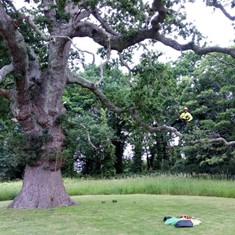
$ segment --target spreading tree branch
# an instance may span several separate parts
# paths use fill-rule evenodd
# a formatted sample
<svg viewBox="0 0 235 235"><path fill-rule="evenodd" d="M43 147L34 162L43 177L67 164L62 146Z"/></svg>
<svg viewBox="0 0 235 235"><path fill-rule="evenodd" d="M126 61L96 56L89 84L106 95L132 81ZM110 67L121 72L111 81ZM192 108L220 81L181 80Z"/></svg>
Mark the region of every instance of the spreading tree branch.
<svg viewBox="0 0 235 235"><path fill-rule="evenodd" d="M220 9L221 11L229 20L234 21L235 20L235 16L230 15L222 5L223 4L218 3L218 1L217 0L213 0L212 5L216 8ZM233 4L232 5L233 7Z"/></svg>
<svg viewBox="0 0 235 235"><path fill-rule="evenodd" d="M110 55L112 49L121 52L128 47L141 42L147 39L152 39L157 41L176 50L181 51L192 50L200 55L207 54L211 52L218 52L230 55L235 59L235 48L207 47L201 47L196 45L193 41L185 44L181 44L176 41L166 37L159 32L161 28L160 26L164 21L167 14L167 10L165 7L165 1L161 0L154 0L152 6L152 11L155 12L154 17L151 22L151 27L146 29L141 30L125 35L120 35L113 30L99 14L95 8L92 13L102 26L86 21L87 20L82 21L79 17L75 18L73 22L67 25L64 36L56 35L52 37L48 37L41 32L30 18L26 18L31 27L46 41L49 41L58 37L65 37L71 41L75 37L89 37L108 50L107 58L104 64L108 62ZM25 89L27 88L26 79L23 77L27 75L28 61L27 50L22 35L16 29L11 20L4 11L1 2L0 5L0 32L9 44L9 48L13 59L13 66L15 69L23 79L18 79L16 85L21 88L16 91L21 94L17 95L23 99L19 101L22 106L28 103L29 95ZM150 132L166 130L182 137L182 134L178 132L175 128L164 125L162 126L153 127L145 123L139 116L136 110L132 110L130 111L119 107L112 103L105 95L98 86L103 77L103 72L101 69L101 80L97 84L80 77L76 76L76 78L69 76L68 83L75 83L92 91L100 100L105 107L114 112L120 114L124 112L130 112L133 119ZM54 4L54 0L44 0L42 4L44 8L44 14L48 17L52 31L57 32L56 27L58 27L56 17L56 9L50 6ZM211 142L221 142L228 146L234 143L232 142L228 142L222 138L218 138L216 139L210 139ZM26 110L25 115L21 115L22 120L24 121L30 110ZM1 89L1 96L8 96L6 90ZM217 1L213 1L216 7L223 10ZM86 11L84 17L86 17L92 12ZM2 80L4 76L4 73L2 69L1 76ZM79 15L77 11L75 15ZM21 59L25 57L25 61Z"/></svg>
<svg viewBox="0 0 235 235"><path fill-rule="evenodd" d="M102 18L98 12L98 10L96 7L92 12L93 16L99 21L104 29L109 33L113 35L119 36L118 35L118 33L112 29L106 21Z"/></svg>
<svg viewBox="0 0 235 235"><path fill-rule="evenodd" d="M73 84L77 84L83 87L88 89L97 96L105 107L114 112L118 114L124 113L129 111L125 109L118 107L109 100L104 94L96 85L96 84L79 76L70 74L68 74L68 81L66 82ZM135 109L132 109L130 112L132 118L148 131L152 133L158 131L166 130L176 134L178 136L182 137L182 134L175 129L176 128L170 127L165 125L157 127L154 127L146 123L140 118Z"/></svg>
<svg viewBox="0 0 235 235"><path fill-rule="evenodd" d="M99 149L92 143L89 132L86 127L82 124L79 125L85 130L87 134L88 142L94 149Z"/></svg>
<svg viewBox="0 0 235 235"><path fill-rule="evenodd" d="M199 143L221 143L226 146L233 146L235 145L235 141L228 141L221 137L217 138L213 138L211 139L209 138L201 139L190 142L190 143L194 144Z"/></svg>
<svg viewBox="0 0 235 235"><path fill-rule="evenodd" d="M176 135L177 136L182 137L182 134L175 129L174 127L170 127L166 125L155 127L152 126L148 124L140 118L138 114L137 115L137 111L133 109L131 112L131 114L132 118L136 121L149 132L151 133L155 132L159 132L163 130L166 130L172 133L175 133Z"/></svg>
<svg viewBox="0 0 235 235"><path fill-rule="evenodd" d="M88 89L92 92L99 98L103 105L109 109L109 110L119 114L124 112L125 109L121 108L118 107L111 102L99 88L96 84L80 76L74 75L68 72L67 83L72 84L77 84L83 87Z"/></svg>
<svg viewBox="0 0 235 235"><path fill-rule="evenodd" d="M13 71L14 71L14 68L12 64L8 64L10 65L6 65L0 69L0 83L7 75L8 74Z"/></svg>
<svg viewBox="0 0 235 235"><path fill-rule="evenodd" d="M213 52L217 52L227 54L235 58L235 48L226 48L216 46L208 47L201 47L196 45L193 41L183 44L177 42L177 41L167 37L160 33L155 28L145 29L129 35L123 36L124 35L118 36L108 34L105 30L92 23L88 22L79 22L74 28L70 35L71 38L76 37L89 37L93 39L97 43L101 45L105 48L111 47L112 50L118 50L116 51L121 52L125 49L137 43L139 43L147 39L153 39L180 52L191 50L200 55L207 54Z"/></svg>
<svg viewBox="0 0 235 235"><path fill-rule="evenodd" d="M96 84L79 76L70 75L69 77L68 75L68 83L74 83L79 85L90 90L92 92L99 98L103 105L111 111L116 112L114 113L120 114L126 112L130 112L130 114L134 121L135 121L141 126L151 133L158 132L165 130L171 133L173 133L181 138L184 136L176 129L176 128L165 125L159 126L156 127L148 124L143 120L142 120L138 114L136 109L127 110L118 107L111 102L96 85ZM224 139L225 138L220 137L216 138L210 138L200 139L195 141L189 142L193 144L205 142L214 143L221 143L225 145L226 146L231 146L235 145L235 141L231 141L229 142Z"/></svg>
<svg viewBox="0 0 235 235"><path fill-rule="evenodd" d="M94 85L99 86L103 80L104 76L104 68L108 63L110 59L111 53L110 40L110 36L108 39L108 45L109 45L107 49L107 55L105 61L101 64L100 69L100 77L99 81Z"/></svg>
<svg viewBox="0 0 235 235"><path fill-rule="evenodd" d="M127 63L126 61L125 63L122 53L118 52L120 53L118 53L120 61L122 66L126 67L128 70L128 76L129 74L128 79L128 83L132 88L131 78L132 70L128 64Z"/></svg>
<svg viewBox="0 0 235 235"><path fill-rule="evenodd" d="M235 67L235 64L226 62L226 61L222 59L217 56L213 55L215 54L210 54L210 56L219 62L226 65L227 66Z"/></svg>
<svg viewBox="0 0 235 235"><path fill-rule="evenodd" d="M50 41L51 39L51 38L43 33L37 26L30 17L25 18L27 19L27 21L34 31L41 36L42 39L46 41Z"/></svg>

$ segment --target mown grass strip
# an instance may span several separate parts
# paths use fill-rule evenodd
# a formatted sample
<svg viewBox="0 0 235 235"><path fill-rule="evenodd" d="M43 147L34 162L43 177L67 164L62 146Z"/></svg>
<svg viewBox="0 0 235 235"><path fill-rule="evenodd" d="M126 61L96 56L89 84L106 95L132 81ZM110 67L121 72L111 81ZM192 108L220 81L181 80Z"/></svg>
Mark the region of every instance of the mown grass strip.
<svg viewBox="0 0 235 235"><path fill-rule="evenodd" d="M0 202L0 235L24 235L28 234L39 235L45 234L62 235L66 234L75 235L144 235L174 235L178 234L183 235L223 235L221 234L231 235L235 234L234 214L235 208L235 199L231 198L184 196L137 194L133 195L90 195L73 197L79 204L78 206L54 208L48 209L6 209L6 205L10 202ZM177 216L183 214L187 214L200 219L202 224L192 228L176 228L173 226L163 224L163 216L168 215Z"/></svg>

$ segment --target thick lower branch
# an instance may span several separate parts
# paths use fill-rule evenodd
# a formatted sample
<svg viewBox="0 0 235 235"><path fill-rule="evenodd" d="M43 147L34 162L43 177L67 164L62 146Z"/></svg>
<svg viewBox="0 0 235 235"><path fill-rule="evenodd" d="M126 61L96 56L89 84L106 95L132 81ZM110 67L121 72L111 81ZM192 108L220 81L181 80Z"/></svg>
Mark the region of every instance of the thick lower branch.
<svg viewBox="0 0 235 235"><path fill-rule="evenodd" d="M125 111L125 109L121 108L118 107L111 102L99 88L96 84L79 76L74 76L70 75L69 77L68 75L68 83L71 83L78 84L83 87L88 89L92 92L99 98L103 105L109 109L109 110L119 114Z"/></svg>
<svg viewBox="0 0 235 235"><path fill-rule="evenodd" d="M226 146L233 146L235 145L235 141L228 141L221 137L217 138L213 138L213 139L208 138L200 139L195 141L189 142L193 144L202 143L221 143Z"/></svg>
<svg viewBox="0 0 235 235"><path fill-rule="evenodd" d="M10 65L6 65L0 69L0 82L5 78L7 74L8 74L14 70L14 68L12 64L8 64Z"/></svg>

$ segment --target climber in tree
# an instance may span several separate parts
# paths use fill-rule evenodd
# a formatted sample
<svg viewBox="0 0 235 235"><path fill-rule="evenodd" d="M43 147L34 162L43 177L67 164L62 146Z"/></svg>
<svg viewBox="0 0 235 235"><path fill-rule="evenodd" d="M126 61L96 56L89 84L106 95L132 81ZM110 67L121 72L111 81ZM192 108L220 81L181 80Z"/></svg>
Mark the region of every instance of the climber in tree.
<svg viewBox="0 0 235 235"><path fill-rule="evenodd" d="M179 118L174 121L171 125L172 127L176 125L177 124L179 124L179 126L177 130L180 131L181 131L181 130L183 127L185 125L193 119L192 115L188 112L188 108L186 107L184 107L184 112L180 114Z"/></svg>

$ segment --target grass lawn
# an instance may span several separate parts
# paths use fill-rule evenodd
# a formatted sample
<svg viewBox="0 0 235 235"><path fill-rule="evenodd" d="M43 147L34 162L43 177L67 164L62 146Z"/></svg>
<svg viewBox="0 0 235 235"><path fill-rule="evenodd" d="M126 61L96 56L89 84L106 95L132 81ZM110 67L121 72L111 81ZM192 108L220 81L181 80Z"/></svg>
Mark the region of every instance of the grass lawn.
<svg viewBox="0 0 235 235"><path fill-rule="evenodd" d="M0 202L0 235L55 235L59 234L64 235L66 234L71 235L134 235L177 235L235 235L235 229L234 217L235 213L235 198L230 198L187 196L155 195L145 194L136 194L132 195L105 195L75 196L73 198L80 203L79 206L65 207L50 209L5 209L9 201ZM163 217L167 215L178 216L176 215L187 214L198 218L202 221L201 225L190 228L176 228L170 225L164 225L163 221Z"/></svg>

